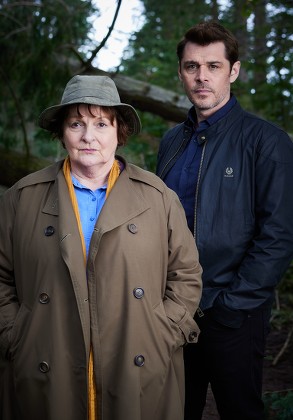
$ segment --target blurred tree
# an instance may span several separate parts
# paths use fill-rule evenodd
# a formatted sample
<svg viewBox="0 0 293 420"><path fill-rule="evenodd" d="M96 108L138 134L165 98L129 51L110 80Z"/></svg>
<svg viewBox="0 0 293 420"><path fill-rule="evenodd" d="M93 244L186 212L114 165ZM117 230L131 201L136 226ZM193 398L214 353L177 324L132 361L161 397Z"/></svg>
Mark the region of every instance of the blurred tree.
<svg viewBox="0 0 293 420"><path fill-rule="evenodd" d="M255 86L256 94L261 100L256 103L266 117L276 122L292 134L293 130L293 97L292 93L293 71L293 35L292 31L293 23L293 4L291 0L276 1L271 1L267 6L267 27L268 29L266 38L267 42L267 57L266 80L261 85L262 91L258 94L257 86ZM260 25L256 22L255 29Z"/></svg>
<svg viewBox="0 0 293 420"><path fill-rule="evenodd" d="M292 27L293 5L291 0L276 1L254 0L234 0L230 7L225 10L224 15L228 27L233 30L239 41L242 68L240 79L235 86L239 95L239 99L248 109L281 126L292 135L293 129L293 102L292 91L293 69L292 63L293 57L293 42Z"/></svg>
<svg viewBox="0 0 293 420"><path fill-rule="evenodd" d="M180 94L184 93L181 84L178 79L177 73L178 63L176 52L176 45L188 28L192 26L197 22L209 18L217 18L219 11L217 0L210 1L208 5L204 0L182 0L179 2L176 0L160 1L154 0L143 0L145 11L145 23L141 30L133 34L130 39L129 45L125 51L124 57L118 69L121 73L128 75L136 79L175 91ZM166 119L157 117L145 112L140 113L143 127L147 127L148 136L143 146L143 152L140 156L145 155L144 161L137 161L138 164L146 164L151 170L155 170L156 156L158 148L159 140L170 124ZM131 139L131 149L142 149L142 145L136 145L136 139ZM149 138L158 139L152 142L151 152L149 146Z"/></svg>
<svg viewBox="0 0 293 420"><path fill-rule="evenodd" d="M288 0L273 0L269 2L262 0L193 0L169 1L144 0L145 12L145 24L140 31L132 35L129 47L121 64L113 76L128 75L132 78L146 82L145 89L155 94L154 85L172 90L180 95L184 93L177 77L176 45L186 30L197 22L208 19L217 19L235 33L239 41L242 65L241 76L233 88L241 103L247 108L277 123L290 132L293 125L293 113L291 89L292 83L292 2ZM103 41L97 45L91 35L93 18L98 12L93 1L33 0L3 0L0 4L0 145L24 151L28 154L59 157L60 150L56 143L43 141L50 137L42 130L36 131L34 122L43 108L59 100L65 84L73 74L99 72L92 66L93 60L103 46L114 25L122 0L116 0L116 12L113 16L113 21ZM145 149L136 146L135 139L128 149L139 150L138 155L148 157L136 162L153 170L158 142L163 133L171 123L166 120L166 112L162 118L143 112L141 116L145 133ZM135 81L127 81L128 99L135 106L156 111L145 94L147 106L142 106L143 95L138 99L134 91ZM175 92L172 97L173 104L177 101Z"/></svg>
<svg viewBox="0 0 293 420"><path fill-rule="evenodd" d="M218 20L235 34L239 42L242 67L239 80L233 85L233 90L242 104L247 108L280 125L288 131L293 131L293 112L291 91L293 74L292 69L293 55L292 42L292 1L288 0L268 2L264 0L232 0L228 2L217 0L172 0L166 1L144 0L146 22L140 31L132 35L131 41L119 68L121 72L141 80L156 84L160 86L183 93L177 75L177 68L176 45L188 28L197 23L211 18Z"/></svg>
<svg viewBox="0 0 293 420"><path fill-rule="evenodd" d="M163 1L151 0L143 0L145 11L145 23L140 31L132 35L119 69L123 73L129 75L143 81L181 92L183 92L177 76L177 66L176 45L188 28L204 18L216 18L218 11L217 3L215 0L208 5L202 0L182 0L179 2L176 0Z"/></svg>
<svg viewBox="0 0 293 420"><path fill-rule="evenodd" d="M38 112L51 103L53 98L60 96L65 84L72 75L70 60L78 55L79 48L86 44L91 26L88 20L89 16L97 12L91 1L72 0L68 2L52 0L19 1L3 0L0 6L0 88L1 92L0 103L1 110L0 117L0 142L7 147L16 146L19 138L24 146L27 156L30 152L32 136L30 134L30 126L37 118Z"/></svg>

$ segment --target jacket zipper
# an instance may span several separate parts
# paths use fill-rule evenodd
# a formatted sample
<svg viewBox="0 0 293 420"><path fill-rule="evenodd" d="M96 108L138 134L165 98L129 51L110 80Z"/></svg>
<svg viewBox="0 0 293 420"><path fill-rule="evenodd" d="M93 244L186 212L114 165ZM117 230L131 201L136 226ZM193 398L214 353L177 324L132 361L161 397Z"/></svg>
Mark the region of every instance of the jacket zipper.
<svg viewBox="0 0 293 420"><path fill-rule="evenodd" d="M198 196L199 190L199 185L202 169L203 162L206 146L206 141L203 146L203 147L200 164L199 169L197 182L195 196L195 201L194 220L194 230L193 235L196 242L196 231L197 213Z"/></svg>
<svg viewBox="0 0 293 420"><path fill-rule="evenodd" d="M201 158L198 175L197 183L196 187L195 200L194 222L194 232L193 234L195 242L196 244L196 229L197 211L198 195L199 189L199 185L201 174L203 162L206 146L206 141L203 146L203 148ZM204 313L200 307L201 306L199 306L196 311L197 316L201 319L204 315Z"/></svg>

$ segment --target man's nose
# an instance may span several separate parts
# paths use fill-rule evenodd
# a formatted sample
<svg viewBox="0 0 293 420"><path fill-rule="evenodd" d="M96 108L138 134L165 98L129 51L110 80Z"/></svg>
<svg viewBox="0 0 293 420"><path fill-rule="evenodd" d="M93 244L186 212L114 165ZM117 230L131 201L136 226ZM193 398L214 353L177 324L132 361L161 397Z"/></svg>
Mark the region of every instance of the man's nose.
<svg viewBox="0 0 293 420"><path fill-rule="evenodd" d="M202 65L200 65L197 70L196 75L196 79L200 81L204 81L207 80L207 70L206 66Z"/></svg>

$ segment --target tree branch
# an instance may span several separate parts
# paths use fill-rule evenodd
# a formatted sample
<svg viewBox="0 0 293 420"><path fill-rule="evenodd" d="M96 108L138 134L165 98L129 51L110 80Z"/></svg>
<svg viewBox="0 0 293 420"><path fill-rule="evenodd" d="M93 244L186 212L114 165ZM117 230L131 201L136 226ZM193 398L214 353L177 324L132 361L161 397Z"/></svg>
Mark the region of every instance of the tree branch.
<svg viewBox="0 0 293 420"><path fill-rule="evenodd" d="M117 3L117 7L114 15L113 20L108 30L108 32L107 34L102 41L91 53L91 57L87 60L86 65L84 71L87 71L91 66L92 62L100 50L104 47L112 32L114 28L118 15L122 2L122 0L118 0Z"/></svg>

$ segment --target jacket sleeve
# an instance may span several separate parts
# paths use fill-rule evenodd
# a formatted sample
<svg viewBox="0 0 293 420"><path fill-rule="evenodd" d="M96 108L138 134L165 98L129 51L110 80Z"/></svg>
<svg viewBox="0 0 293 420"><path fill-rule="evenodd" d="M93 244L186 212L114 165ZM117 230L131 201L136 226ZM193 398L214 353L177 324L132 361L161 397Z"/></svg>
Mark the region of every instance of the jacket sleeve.
<svg viewBox="0 0 293 420"><path fill-rule="evenodd" d="M19 309L19 305L14 278L13 257L13 230L12 228L15 211L15 207L12 190L8 190L0 199L0 270L0 356L6 357L5 356L9 347L9 333L12 328L15 319Z"/></svg>
<svg viewBox="0 0 293 420"><path fill-rule="evenodd" d="M171 320L172 327L176 330L180 329L183 340L183 344L187 342L196 342L199 332L197 325L193 318L201 297L202 285L202 278L201 280L202 269L199 262L198 254L194 239L188 228L184 211L176 194L166 187L167 192L171 199L168 213L169 252L167 282L164 300L164 305L167 317Z"/></svg>
<svg viewBox="0 0 293 420"><path fill-rule="evenodd" d="M248 248L237 273L229 289L218 298L218 305L224 305L229 308L236 309L243 308L252 310L268 302L268 296L273 296L273 291L281 279L285 271L288 267L293 257L293 144L287 134L280 130L276 129L272 131L264 129L261 140L258 145L255 167L255 184L253 193L255 197L255 235Z"/></svg>

